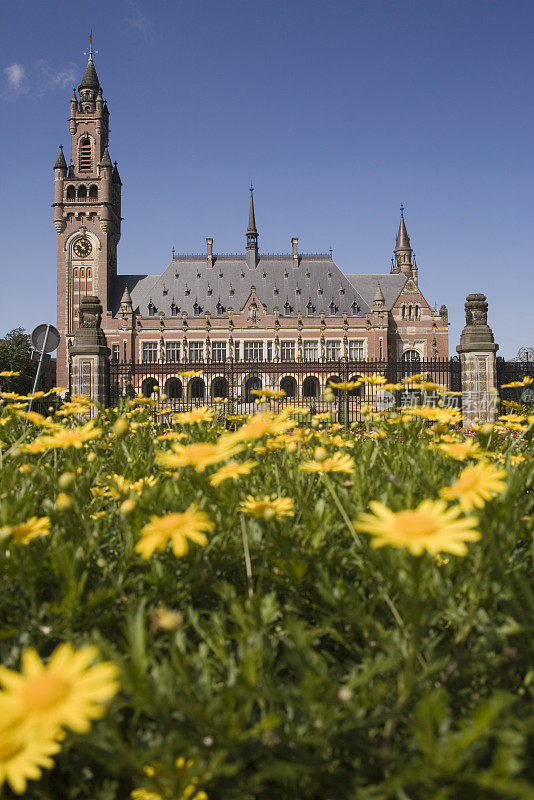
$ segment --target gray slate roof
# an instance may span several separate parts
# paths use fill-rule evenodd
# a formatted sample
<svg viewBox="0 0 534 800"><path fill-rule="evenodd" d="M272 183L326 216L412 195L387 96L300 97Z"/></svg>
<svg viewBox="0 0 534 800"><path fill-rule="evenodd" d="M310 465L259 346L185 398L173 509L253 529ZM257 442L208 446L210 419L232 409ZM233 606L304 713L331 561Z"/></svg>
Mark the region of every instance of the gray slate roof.
<svg viewBox="0 0 534 800"><path fill-rule="evenodd" d="M368 274L346 275L348 279L362 297L366 303L372 307L372 303L379 283L385 300L385 309L391 310L407 280L407 276L402 273L394 273L392 274Z"/></svg>
<svg viewBox="0 0 534 800"><path fill-rule="evenodd" d="M363 316L371 310L373 297L376 290L376 280L371 292L364 297L359 287L344 274L328 255L301 255L298 269L293 267L293 255L260 255L256 269L249 269L244 256L214 256L213 268L207 268L205 256L175 256L161 276L143 276L139 275L117 276L112 301L113 314L117 313L125 286L129 289L134 310L144 317L150 316L149 305L156 316L162 310L167 317L179 316L185 311L189 317L201 316L207 311L213 316L227 316L229 306L237 313L245 305L253 285L259 299L270 314L277 306L281 316L295 316L300 311L304 316L308 314L307 304L311 303L314 315L323 310L327 316L331 314L330 303L335 305L334 314L341 315L344 310L350 315ZM404 276L380 276L380 280L391 277L397 279ZM383 287L387 303L388 291Z"/></svg>

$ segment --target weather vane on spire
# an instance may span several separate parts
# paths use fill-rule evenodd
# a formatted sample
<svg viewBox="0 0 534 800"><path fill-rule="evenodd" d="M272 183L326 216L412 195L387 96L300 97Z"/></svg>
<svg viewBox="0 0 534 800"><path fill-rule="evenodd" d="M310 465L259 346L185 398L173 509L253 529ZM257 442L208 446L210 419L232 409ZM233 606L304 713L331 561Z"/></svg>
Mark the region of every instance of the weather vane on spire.
<svg viewBox="0 0 534 800"><path fill-rule="evenodd" d="M404 206L402 202L401 201L400 209L401 213L401 217L403 217L404 210Z"/></svg>
<svg viewBox="0 0 534 800"><path fill-rule="evenodd" d="M250 188L250 192L252 193L254 189L252 182L251 180Z"/></svg>
<svg viewBox="0 0 534 800"><path fill-rule="evenodd" d="M88 55L90 60L93 60L93 56L94 54L98 54L98 51L94 51L93 49L93 45L92 28L89 35L88 34L89 47L89 51L84 51L84 55Z"/></svg>

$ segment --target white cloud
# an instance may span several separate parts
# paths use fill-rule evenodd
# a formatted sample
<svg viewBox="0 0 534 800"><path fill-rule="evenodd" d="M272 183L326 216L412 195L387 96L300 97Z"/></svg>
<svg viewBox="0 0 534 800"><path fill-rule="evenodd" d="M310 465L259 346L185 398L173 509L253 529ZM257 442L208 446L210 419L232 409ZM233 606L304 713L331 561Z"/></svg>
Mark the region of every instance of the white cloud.
<svg viewBox="0 0 534 800"><path fill-rule="evenodd" d="M9 86L16 91L24 91L26 78L24 66L18 63L14 63L5 68L5 72Z"/></svg>
<svg viewBox="0 0 534 800"><path fill-rule="evenodd" d="M127 5L129 11L128 14L128 22L131 27L142 35L148 42L152 37L151 25L147 17L143 14L139 5L135 0L128 0Z"/></svg>
<svg viewBox="0 0 534 800"><path fill-rule="evenodd" d="M74 67L70 67L59 69L52 68L45 59L40 59L36 65L40 72L43 80L43 89L54 88L64 89L71 86L75 83L77 74Z"/></svg>

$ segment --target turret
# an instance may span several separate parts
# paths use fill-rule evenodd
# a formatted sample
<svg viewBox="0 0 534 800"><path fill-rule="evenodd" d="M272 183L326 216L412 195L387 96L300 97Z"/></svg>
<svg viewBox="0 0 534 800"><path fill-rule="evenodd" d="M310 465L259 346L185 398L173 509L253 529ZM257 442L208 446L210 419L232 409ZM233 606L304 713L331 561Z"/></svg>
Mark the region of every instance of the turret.
<svg viewBox="0 0 534 800"><path fill-rule="evenodd" d="M64 181L67 175L67 166L63 152L63 146L60 144L58 155L54 167L54 226L58 233L62 233L66 225L63 215L63 207Z"/></svg>

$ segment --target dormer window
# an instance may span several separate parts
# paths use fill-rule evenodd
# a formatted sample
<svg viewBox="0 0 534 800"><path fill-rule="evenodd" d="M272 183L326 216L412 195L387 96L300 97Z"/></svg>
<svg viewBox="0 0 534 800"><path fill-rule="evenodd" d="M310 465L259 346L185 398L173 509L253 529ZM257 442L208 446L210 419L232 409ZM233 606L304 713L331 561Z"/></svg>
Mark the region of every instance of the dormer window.
<svg viewBox="0 0 534 800"><path fill-rule="evenodd" d="M83 138L80 143L79 156L79 172L90 172L92 168L92 149L91 142L89 138Z"/></svg>
<svg viewBox="0 0 534 800"><path fill-rule="evenodd" d="M360 310L360 308L356 302L354 301L351 306L352 312L356 315Z"/></svg>
<svg viewBox="0 0 534 800"><path fill-rule="evenodd" d="M317 295L322 295L323 293L323 289L320 287L318 287L317 293L319 294Z"/></svg>
<svg viewBox="0 0 534 800"><path fill-rule="evenodd" d="M186 283L185 290L185 295L188 296L190 295L190 290Z"/></svg>
<svg viewBox="0 0 534 800"><path fill-rule="evenodd" d="M342 297L345 293L345 291L343 287L341 287L339 292Z"/></svg>
<svg viewBox="0 0 534 800"><path fill-rule="evenodd" d="M221 315L223 314L225 309L219 299L216 305L216 308L217 314Z"/></svg>
<svg viewBox="0 0 534 800"><path fill-rule="evenodd" d="M179 312L179 309L174 300L173 298L173 300L170 307L171 315L173 316L177 316Z"/></svg>
<svg viewBox="0 0 534 800"><path fill-rule="evenodd" d="M267 276L266 272L264 271L262 274L263 279L265 279Z"/></svg>
<svg viewBox="0 0 534 800"><path fill-rule="evenodd" d="M163 285L162 293L164 297L165 296L168 294L168 291L165 285Z"/></svg>
<svg viewBox="0 0 534 800"><path fill-rule="evenodd" d="M229 293L232 297L235 293L235 291L233 287L231 286L230 285Z"/></svg>
<svg viewBox="0 0 534 800"><path fill-rule="evenodd" d="M296 288L296 295L300 295L301 294L301 290L300 288Z"/></svg>
<svg viewBox="0 0 534 800"><path fill-rule="evenodd" d="M290 314L292 309L291 305L290 305L288 300L287 299L284 305L284 310L286 314Z"/></svg>
<svg viewBox="0 0 534 800"><path fill-rule="evenodd" d="M193 305L193 310L195 315L199 315L201 313L202 309L197 300L196 299Z"/></svg>
<svg viewBox="0 0 534 800"><path fill-rule="evenodd" d="M155 305L153 303L151 299L150 300L148 306L148 310L149 316L154 316L156 313L157 309Z"/></svg>
<svg viewBox="0 0 534 800"><path fill-rule="evenodd" d="M307 309L308 315L312 315L314 313L315 309L315 308L311 302L311 299L307 304Z"/></svg>
<svg viewBox="0 0 534 800"><path fill-rule="evenodd" d="M212 289L210 285L208 283L207 291L207 295L210 296L212 295Z"/></svg>
<svg viewBox="0 0 534 800"><path fill-rule="evenodd" d="M335 314L337 310L337 306L335 304L333 300L332 301L329 306L331 316Z"/></svg>
<svg viewBox="0 0 534 800"><path fill-rule="evenodd" d="M310 277L310 273L308 270L305 274L305 276L308 280Z"/></svg>
<svg viewBox="0 0 534 800"><path fill-rule="evenodd" d="M274 295L278 295L279 294L279 290L275 285L273 292Z"/></svg>

